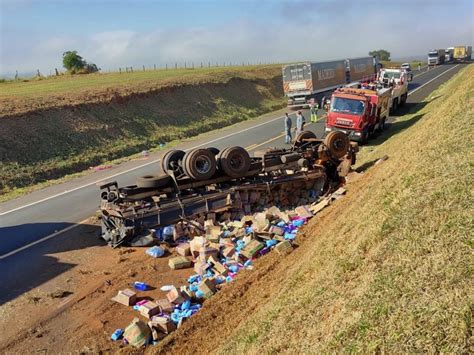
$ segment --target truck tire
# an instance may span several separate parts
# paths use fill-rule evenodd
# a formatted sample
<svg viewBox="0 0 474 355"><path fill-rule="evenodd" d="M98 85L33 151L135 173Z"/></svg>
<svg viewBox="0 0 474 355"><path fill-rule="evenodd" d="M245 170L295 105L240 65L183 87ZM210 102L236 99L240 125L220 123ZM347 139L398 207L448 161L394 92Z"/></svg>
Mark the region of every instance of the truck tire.
<svg viewBox="0 0 474 355"><path fill-rule="evenodd" d="M401 101L400 106L404 106L407 100L407 93L406 93L401 97Z"/></svg>
<svg viewBox="0 0 474 355"><path fill-rule="evenodd" d="M210 150L216 157L218 155L220 151L218 151L220 150L214 147L210 147L206 149Z"/></svg>
<svg viewBox="0 0 474 355"><path fill-rule="evenodd" d="M214 174L216 170L216 162L214 154L210 150L206 149L195 149L186 153L183 158L183 169L186 175L191 178L200 181L210 179Z"/></svg>
<svg viewBox="0 0 474 355"><path fill-rule="evenodd" d="M303 132L299 133L295 140L295 143L302 144L303 142L303 140L309 139L313 139L317 138L315 134L311 131L301 131Z"/></svg>
<svg viewBox="0 0 474 355"><path fill-rule="evenodd" d="M240 178L244 176L248 171L250 167L251 162L249 154L243 147L235 146L224 149L217 157L218 166L219 170L223 171L227 176L234 178Z"/></svg>
<svg viewBox="0 0 474 355"><path fill-rule="evenodd" d="M392 104L392 113L395 113L397 111L398 107L398 98L394 100Z"/></svg>
<svg viewBox="0 0 474 355"><path fill-rule="evenodd" d="M349 138L345 133L338 131L332 131L324 138L324 143L328 149L332 156L338 159L343 157L348 151L350 146L350 142Z"/></svg>
<svg viewBox="0 0 474 355"><path fill-rule="evenodd" d="M175 175L179 175L181 168L181 163L183 158L185 154L185 152L181 150L169 150L163 157L161 163L161 168L163 172L163 173L167 174L168 169L173 171Z"/></svg>
<svg viewBox="0 0 474 355"><path fill-rule="evenodd" d="M146 176L139 177L137 178L136 183L137 186L143 188L158 188L166 186L171 180L171 178L167 175L144 175Z"/></svg>

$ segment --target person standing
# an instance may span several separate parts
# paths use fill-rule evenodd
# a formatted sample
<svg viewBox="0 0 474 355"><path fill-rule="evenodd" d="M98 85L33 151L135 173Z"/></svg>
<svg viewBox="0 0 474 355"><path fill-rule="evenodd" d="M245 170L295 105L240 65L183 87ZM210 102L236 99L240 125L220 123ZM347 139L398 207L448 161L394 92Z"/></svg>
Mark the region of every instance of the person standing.
<svg viewBox="0 0 474 355"><path fill-rule="evenodd" d="M284 121L285 135L285 143L287 144L291 144L292 137L291 134L292 123L291 119L288 114L289 113L285 113Z"/></svg>
<svg viewBox="0 0 474 355"><path fill-rule="evenodd" d="M300 110L297 112L296 121L296 127L295 131L296 137L303 131L304 127L305 120Z"/></svg>
<svg viewBox="0 0 474 355"><path fill-rule="evenodd" d="M419 63L418 66L418 71L421 71L421 63Z"/></svg>
<svg viewBox="0 0 474 355"><path fill-rule="evenodd" d="M311 113L310 119L312 123L317 122L317 114L318 108L319 108L317 103L310 107L310 115Z"/></svg>
<svg viewBox="0 0 474 355"><path fill-rule="evenodd" d="M326 97L324 94L321 100L321 106L319 106L323 109L324 109L326 102Z"/></svg>

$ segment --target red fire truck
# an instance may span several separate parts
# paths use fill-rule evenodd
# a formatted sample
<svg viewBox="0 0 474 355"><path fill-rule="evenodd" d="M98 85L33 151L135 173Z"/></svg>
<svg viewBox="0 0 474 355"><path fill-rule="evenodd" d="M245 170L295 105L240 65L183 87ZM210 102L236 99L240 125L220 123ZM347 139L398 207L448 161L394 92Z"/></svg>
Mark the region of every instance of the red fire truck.
<svg viewBox="0 0 474 355"><path fill-rule="evenodd" d="M377 130L382 131L385 126L385 122L388 117L391 93L392 87L385 88L375 83L371 83L363 88L356 88L346 87L338 89L333 93L329 110L327 114L326 132L337 130L346 133L351 140L359 141L363 143Z"/></svg>

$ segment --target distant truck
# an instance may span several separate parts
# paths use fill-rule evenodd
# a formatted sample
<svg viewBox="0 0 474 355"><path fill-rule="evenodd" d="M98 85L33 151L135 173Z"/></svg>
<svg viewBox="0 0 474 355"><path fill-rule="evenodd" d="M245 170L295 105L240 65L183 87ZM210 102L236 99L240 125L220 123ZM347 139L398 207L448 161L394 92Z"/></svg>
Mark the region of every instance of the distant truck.
<svg viewBox="0 0 474 355"><path fill-rule="evenodd" d="M434 49L428 53L428 60L427 62L428 66L434 66L444 64L445 58L445 50L443 49Z"/></svg>
<svg viewBox="0 0 474 355"><path fill-rule="evenodd" d="M388 119L392 87L384 87L379 84L373 83L364 88L358 88L346 87L335 90L332 95L330 107L327 115L326 128L326 132L337 131L341 131L348 135L351 140L359 141L364 144L372 134L377 130L382 131L384 128L387 117Z"/></svg>
<svg viewBox="0 0 474 355"><path fill-rule="evenodd" d="M316 100L316 95L323 92L331 90L346 84L352 82L375 76L379 61L371 57L332 61L326 62L305 62L285 65L282 69L283 83L284 92L288 99L288 107L292 108L307 107Z"/></svg>
<svg viewBox="0 0 474 355"><path fill-rule="evenodd" d="M383 87L392 87L390 100L389 107L392 113L396 111L399 106L403 106L407 100L408 94L408 73L405 69L401 68L382 68L379 73L379 82Z"/></svg>
<svg viewBox="0 0 474 355"><path fill-rule="evenodd" d="M454 47L450 47L445 50L445 63L451 63L453 61Z"/></svg>
<svg viewBox="0 0 474 355"><path fill-rule="evenodd" d="M453 54L453 58L455 62L467 62L471 60L472 52L472 47L470 46L455 46L454 49Z"/></svg>

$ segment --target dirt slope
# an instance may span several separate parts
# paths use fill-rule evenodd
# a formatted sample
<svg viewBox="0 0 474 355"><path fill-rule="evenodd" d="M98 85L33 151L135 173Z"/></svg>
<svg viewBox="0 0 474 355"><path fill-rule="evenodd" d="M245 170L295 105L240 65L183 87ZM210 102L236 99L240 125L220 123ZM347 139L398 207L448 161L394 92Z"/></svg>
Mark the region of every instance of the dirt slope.
<svg viewBox="0 0 474 355"><path fill-rule="evenodd" d="M273 254L256 262L256 269L210 300L202 311L150 352L182 353L271 353L275 352L298 353L315 353L341 351L387 351L392 353L430 351L466 352L473 345L472 320L474 305L472 278L472 253L474 222L472 147L469 137L473 137L474 111L474 82L468 79L474 77L474 66L469 66L433 95L429 104L415 113L402 117L410 128L397 134L365 156L363 167L371 166L376 159L388 154L389 159L373 166L349 186L348 195L311 222L300 241L300 247L281 261Z"/></svg>
<svg viewBox="0 0 474 355"><path fill-rule="evenodd" d="M219 78L219 81L199 82L166 86L143 92L112 95L105 100L83 104L65 104L59 107L50 107L21 114L6 116L0 119L0 160L4 163L0 165L0 193L9 191L14 188L31 185L49 179L57 178L109 161L156 147L163 143L192 136L257 116L282 107L283 99L280 76L273 69L255 71L245 75Z"/></svg>

